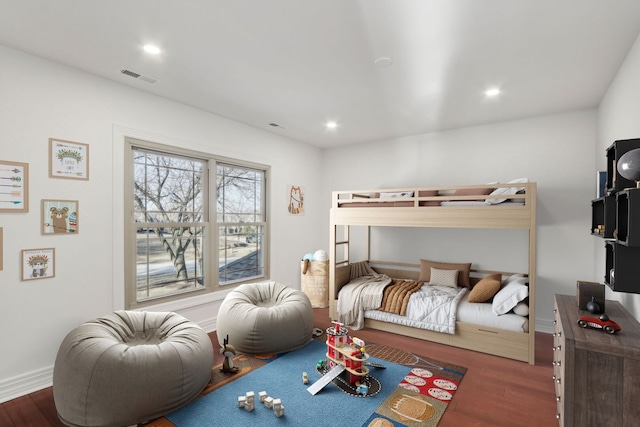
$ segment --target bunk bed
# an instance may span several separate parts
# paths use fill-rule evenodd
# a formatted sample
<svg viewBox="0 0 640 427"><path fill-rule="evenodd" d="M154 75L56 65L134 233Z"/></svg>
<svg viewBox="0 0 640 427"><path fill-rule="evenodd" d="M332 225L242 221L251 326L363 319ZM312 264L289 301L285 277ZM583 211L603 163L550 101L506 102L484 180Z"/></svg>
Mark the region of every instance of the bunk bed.
<svg viewBox="0 0 640 427"><path fill-rule="evenodd" d="M370 259L371 247L370 235L371 227L417 227L506 229L528 230L528 272L515 272L475 269L470 270L469 289L485 277L498 274L504 282L512 278L526 277L528 311L522 330L511 328L506 329L498 324L487 326L473 320L456 320L453 334L424 329L397 315L395 319L379 315L375 310L365 311L364 326L372 328L527 362L535 364L535 281L536 213L536 184L523 178L506 183L494 183L482 185L400 188L377 190L333 191L330 214L329 301L331 319L338 319L338 303L341 290L352 281L354 263L349 259L350 235L350 226L364 226L366 230L364 237L365 261L376 273L399 279L418 280L424 273L423 259L420 263ZM476 308L489 303L471 304Z"/></svg>

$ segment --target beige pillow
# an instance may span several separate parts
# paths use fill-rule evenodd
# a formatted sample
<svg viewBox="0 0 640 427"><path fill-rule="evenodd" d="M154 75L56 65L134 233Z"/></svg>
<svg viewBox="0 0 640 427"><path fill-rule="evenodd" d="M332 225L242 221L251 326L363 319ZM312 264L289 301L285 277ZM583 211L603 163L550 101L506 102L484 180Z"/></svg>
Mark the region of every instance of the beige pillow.
<svg viewBox="0 0 640 427"><path fill-rule="evenodd" d="M501 274L498 273L491 275L485 277L476 283L469 293L468 300L471 303L482 303L490 300L500 290L501 284Z"/></svg>
<svg viewBox="0 0 640 427"><path fill-rule="evenodd" d="M470 283L469 274L470 276L471 263L451 263L430 261L420 259L420 273L418 281L426 282L430 282L431 267L444 270L458 270L458 277L457 282L458 286L470 287Z"/></svg>
<svg viewBox="0 0 640 427"><path fill-rule="evenodd" d="M431 285L446 286L450 287L457 288L458 270L443 270L435 268L431 268L430 279L429 284Z"/></svg>

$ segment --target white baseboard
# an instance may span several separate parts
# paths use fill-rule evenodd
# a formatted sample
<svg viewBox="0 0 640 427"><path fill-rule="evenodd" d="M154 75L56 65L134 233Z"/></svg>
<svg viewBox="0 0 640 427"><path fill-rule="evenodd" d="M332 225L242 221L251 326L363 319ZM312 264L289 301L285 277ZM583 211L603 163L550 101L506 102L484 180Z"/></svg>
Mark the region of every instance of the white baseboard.
<svg viewBox="0 0 640 427"><path fill-rule="evenodd" d="M536 331L548 333L550 333L550 334L554 332L554 324L552 320L542 319L536 318Z"/></svg>
<svg viewBox="0 0 640 427"><path fill-rule="evenodd" d="M212 317L214 318L205 319L198 321L198 324L205 332L210 333L216 330L217 322L217 317Z"/></svg>
<svg viewBox="0 0 640 427"><path fill-rule="evenodd" d="M0 381L0 403L3 403L25 395L31 393L38 391L51 386L52 385L53 371L53 366L29 372L25 374Z"/></svg>

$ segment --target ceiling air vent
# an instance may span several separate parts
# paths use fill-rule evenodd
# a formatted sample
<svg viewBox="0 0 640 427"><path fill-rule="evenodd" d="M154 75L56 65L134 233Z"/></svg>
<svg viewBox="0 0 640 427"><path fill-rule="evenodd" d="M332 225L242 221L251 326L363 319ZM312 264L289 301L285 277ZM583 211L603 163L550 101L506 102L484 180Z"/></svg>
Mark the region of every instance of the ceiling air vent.
<svg viewBox="0 0 640 427"><path fill-rule="evenodd" d="M151 77L142 75L133 71L125 69L122 69L121 72L123 74L134 78L140 80L144 81L151 84L155 84L158 80Z"/></svg>

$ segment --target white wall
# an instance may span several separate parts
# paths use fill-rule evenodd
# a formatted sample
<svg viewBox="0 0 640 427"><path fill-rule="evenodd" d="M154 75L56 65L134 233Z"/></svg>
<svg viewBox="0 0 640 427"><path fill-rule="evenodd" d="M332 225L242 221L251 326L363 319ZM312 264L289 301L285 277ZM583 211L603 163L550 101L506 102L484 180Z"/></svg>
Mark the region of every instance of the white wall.
<svg viewBox="0 0 640 427"><path fill-rule="evenodd" d="M590 110L330 149L324 151L65 67L0 46L0 159L30 163L30 213L0 213L0 227L4 227L4 271L0 271L0 321L4 327L0 357L0 402L49 385L55 354L64 335L79 323L122 307L122 140L125 134L272 165L272 205L271 278L299 287L299 256L319 248L328 249L330 191L341 189L398 187L408 185L455 185L507 180L525 176L538 183L537 329L551 331L553 294L574 294L576 280L598 280L605 266L588 231L591 222L589 202L595 193L595 170L602 169L604 148L615 139L637 137L640 82L632 80L640 68L640 47L636 44L598 113ZM505 250L505 240L515 240L501 232L488 233L475 230L455 234L457 240L471 234L479 247L460 248L444 231L408 231L395 242L399 259L440 258L455 261L458 255L481 267L518 268L523 264L518 251ZM48 178L48 141L50 137L88 143L91 151L91 179L87 182ZM40 236L40 200L44 198L78 199L81 207L81 233L76 236ZM19 281L19 250L55 246L57 258L57 275L54 279ZM212 331L222 294L177 306L177 310ZM305 216L289 216L286 210L286 184L305 185ZM635 296L623 296L628 306L638 301ZM516 246L521 247L522 236L515 236ZM496 251L507 266L493 256ZM164 304L157 309L174 309ZM596 138L597 120L601 130Z"/></svg>
<svg viewBox="0 0 640 427"><path fill-rule="evenodd" d="M640 138L640 80L638 76L640 72L640 35L633 46L602 101L599 109L598 120L598 136L594 170L606 170L606 150L614 141L624 139ZM620 301L632 314L636 319L640 319L640 295L614 292L607 290L606 298ZM594 280L602 282L605 273L605 257L604 244L600 241L594 252L594 263L596 270Z"/></svg>
<svg viewBox="0 0 640 427"><path fill-rule="evenodd" d="M28 213L0 213L0 227L4 227L4 270L0 272L0 323L2 327L2 350L0 354L0 402L49 385L55 356L60 343L68 331L85 321L123 307L122 204L123 138L126 134L167 143L175 143L188 148L271 165L271 278L300 288L299 261L303 254L322 247L328 234L321 195L319 149L99 78L0 46L0 159L28 163L30 170L30 208ZM90 145L90 181L83 181L48 178L48 141L50 137L86 143ZM80 200L80 234L73 236L40 235L40 202L43 198ZM56 247L56 278L20 282L20 249ZM215 326L215 317L224 292L188 304L162 305L157 309L174 309L211 331ZM287 183L306 186L304 216L290 216L287 211Z"/></svg>
<svg viewBox="0 0 640 427"><path fill-rule="evenodd" d="M522 176L538 183L537 216L537 260L536 329L551 332L554 293L575 294L576 280L589 280L593 273L592 263L594 242L588 231L591 223L590 202L595 193L595 175L593 164L596 134L596 111L589 110L571 113L414 136L326 150L323 169L326 193L333 190L371 189L423 185L462 185L498 181L505 182ZM509 233L474 230L410 230L399 230L396 241L384 241L395 261L418 263L420 258L457 262L474 262L473 268L502 269L520 268L526 272L526 235L516 231L514 241ZM331 202L328 195L325 201L327 209ZM506 245L517 249L505 251Z"/></svg>

